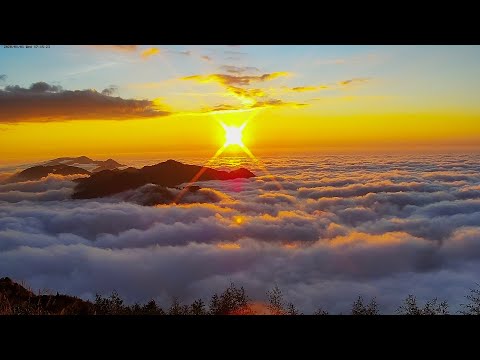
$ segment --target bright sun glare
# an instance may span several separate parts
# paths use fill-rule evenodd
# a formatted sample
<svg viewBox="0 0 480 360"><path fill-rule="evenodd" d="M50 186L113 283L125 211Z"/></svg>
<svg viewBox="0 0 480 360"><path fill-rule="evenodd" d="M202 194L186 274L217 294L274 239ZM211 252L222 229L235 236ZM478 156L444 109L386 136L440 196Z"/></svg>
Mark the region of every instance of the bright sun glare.
<svg viewBox="0 0 480 360"><path fill-rule="evenodd" d="M240 127L234 126L229 126L223 123L221 123L221 124L225 131L225 136L226 138L224 146L226 147L232 145L238 145L242 147L244 146L242 138L242 134L243 130L245 127L246 123L242 124Z"/></svg>

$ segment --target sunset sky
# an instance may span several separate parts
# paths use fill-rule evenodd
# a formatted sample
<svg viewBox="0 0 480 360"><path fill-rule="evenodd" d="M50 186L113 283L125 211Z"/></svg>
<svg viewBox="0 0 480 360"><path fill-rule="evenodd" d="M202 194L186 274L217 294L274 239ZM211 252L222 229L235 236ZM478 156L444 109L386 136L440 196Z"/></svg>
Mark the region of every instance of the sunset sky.
<svg viewBox="0 0 480 360"><path fill-rule="evenodd" d="M450 302L452 314L462 309L466 295L480 277L480 46L242 46L87 45L28 49L0 48L0 276L7 276L38 291L42 288L94 301L96 294L108 295L115 289L129 305L154 300L166 310L174 297L184 304L211 297L233 283L244 287L253 301L266 302L266 292L277 285L303 313L312 313L321 307L333 314L348 312L357 296L377 300L382 313L394 314L407 294L414 294L422 303L433 298ZM56 159L83 155L92 159Z"/></svg>
<svg viewBox="0 0 480 360"><path fill-rule="evenodd" d="M472 46L168 46L158 45L138 46L122 45L118 46L53 46L47 49L0 49L0 151L5 162L58 156L95 155L118 157L141 153L174 152L214 153L223 143L223 129L217 119L231 125L239 125L248 120L244 134L244 143L256 153L290 150L355 151L377 149L409 150L422 149L477 149L480 139L480 46Z"/></svg>

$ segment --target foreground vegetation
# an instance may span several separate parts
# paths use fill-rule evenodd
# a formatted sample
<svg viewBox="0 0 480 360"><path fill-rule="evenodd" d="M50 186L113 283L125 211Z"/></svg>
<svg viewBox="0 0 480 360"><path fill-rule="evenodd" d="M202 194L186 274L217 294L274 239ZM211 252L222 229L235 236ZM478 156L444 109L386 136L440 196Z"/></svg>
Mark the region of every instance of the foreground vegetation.
<svg viewBox="0 0 480 360"><path fill-rule="evenodd" d="M0 315L254 315L259 314L282 315L303 315L294 304L285 302L284 297L280 289L276 286L266 294L268 299L266 303L253 301L248 296L243 287L238 287L233 283L222 292L213 294L208 304L201 299L196 300L190 304L183 304L175 297L168 308L162 308L153 299L144 304L127 305L115 290L109 297L103 297L97 294L94 302L87 301L67 295L35 294L24 286L14 282L8 278L0 278ZM435 298L421 305L413 295L409 295L397 309L396 313L400 315L449 315L449 304L445 301L440 302ZM351 309L344 315L380 315L377 302L373 299L367 303L360 295L352 304ZM458 313L466 315L480 315L480 285L477 284L477 288L471 289L469 294L465 296L466 302ZM325 309L320 308L312 315L330 315Z"/></svg>

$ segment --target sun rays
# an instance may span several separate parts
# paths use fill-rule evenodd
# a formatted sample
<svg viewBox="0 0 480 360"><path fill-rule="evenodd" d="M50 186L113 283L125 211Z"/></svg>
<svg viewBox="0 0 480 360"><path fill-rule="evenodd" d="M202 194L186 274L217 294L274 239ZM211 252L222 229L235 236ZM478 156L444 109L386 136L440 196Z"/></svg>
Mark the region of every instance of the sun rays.
<svg viewBox="0 0 480 360"><path fill-rule="evenodd" d="M253 162L257 166L269 177L273 180L279 190L282 191L283 187L267 169L263 163L263 162L258 159L247 146L244 141L244 130L249 123L257 116L261 109L257 111L247 111L246 119L239 125L231 124L227 124L225 120L220 118L222 114L213 112L210 114L219 124L224 130L224 143L215 153L203 166L202 168L178 194L175 199L174 202L178 204L188 190L189 187L199 180L202 175L206 170L206 167L210 165L228 149L230 151L243 153L249 157ZM235 113L244 112L242 111L235 111Z"/></svg>
<svg viewBox="0 0 480 360"><path fill-rule="evenodd" d="M225 131L225 142L224 146L226 147L232 145L237 145L241 147L244 147L243 140L243 131L246 125L246 121L240 126L239 127L235 126L229 126L222 122L220 122Z"/></svg>

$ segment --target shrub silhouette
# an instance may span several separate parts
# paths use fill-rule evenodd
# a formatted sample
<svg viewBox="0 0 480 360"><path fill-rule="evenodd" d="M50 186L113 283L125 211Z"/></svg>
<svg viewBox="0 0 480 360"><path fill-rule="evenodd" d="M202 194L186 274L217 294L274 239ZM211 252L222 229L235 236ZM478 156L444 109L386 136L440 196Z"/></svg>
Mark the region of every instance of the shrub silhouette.
<svg viewBox="0 0 480 360"><path fill-rule="evenodd" d="M162 308L157 306L156 302L152 299L147 304L143 305L140 309L140 314L143 315L165 315L165 313ZM132 311L133 314L136 314L136 311Z"/></svg>
<svg viewBox="0 0 480 360"><path fill-rule="evenodd" d="M287 305L287 308L286 315L303 315L303 313L302 313L297 309L293 303L289 302Z"/></svg>
<svg viewBox="0 0 480 360"><path fill-rule="evenodd" d="M448 304L445 300L439 304L437 298L427 301L423 308L417 305L416 297L410 294L404 301L403 305L402 305L397 309L397 313L401 315L448 315Z"/></svg>
<svg viewBox="0 0 480 360"><path fill-rule="evenodd" d="M268 303L267 307L272 315L285 315L286 313L285 306L282 293L278 286L275 284L274 288L270 291L267 291Z"/></svg>
<svg viewBox="0 0 480 360"><path fill-rule="evenodd" d="M174 297L171 305L168 311L168 315L189 315L190 311L189 310L189 306L187 305L183 305L179 302L178 298Z"/></svg>
<svg viewBox="0 0 480 360"><path fill-rule="evenodd" d="M252 308L253 304L243 287L237 287L233 282L222 293L214 293L211 298L209 306L201 299L194 300L191 304L181 304L178 298L174 298L170 306L167 310L162 309L153 299L143 304L126 305L116 290L106 297L96 294L94 302L87 301L71 296L59 294L37 294L8 278L0 278L0 315L79 315L83 314L112 315L243 315L255 314ZM417 303L416 296L409 294L395 312L401 315L449 315L449 304L445 301L439 302L436 297L428 301L423 306ZM269 313L277 315L303 315L292 302L286 302L280 288L275 284L273 288L267 292L267 306ZM349 313L353 315L379 315L378 305L374 297L368 304L360 295L353 303ZM480 315L480 283L476 288L470 289L470 293L464 297L469 301L462 305L462 310L458 313L466 315ZM317 315L325 315L329 314L324 308L320 307L312 314Z"/></svg>
<svg viewBox="0 0 480 360"><path fill-rule="evenodd" d="M379 315L378 305L374 297L367 306L365 305L361 296L359 296L352 306L351 315Z"/></svg>
<svg viewBox="0 0 480 360"><path fill-rule="evenodd" d="M237 288L234 283L231 283L229 287L221 294L219 295L215 293L212 297L210 304L210 314L215 315L230 315L234 314L241 315L251 314L252 312L250 308L250 300L245 291L243 287Z"/></svg>
<svg viewBox="0 0 480 360"><path fill-rule="evenodd" d="M315 315L328 315L330 314L321 307L320 307L312 314Z"/></svg>
<svg viewBox="0 0 480 360"><path fill-rule="evenodd" d="M82 300L76 297L58 294L54 295L51 292L44 290L48 294L36 294L22 283L13 282L9 277L0 278L0 314L9 315L48 315L52 314L67 315L72 315L77 314L81 315L88 314L93 314L93 306L90 302Z"/></svg>
<svg viewBox="0 0 480 360"><path fill-rule="evenodd" d="M127 308L123 304L123 299L121 299L118 293L114 290L109 298L105 298L98 294L96 294L95 303L94 302L95 313L98 315L122 315L128 313Z"/></svg>
<svg viewBox="0 0 480 360"><path fill-rule="evenodd" d="M208 313L207 309L206 311L206 306L202 299L197 299L199 300L195 300L190 306L190 314L193 315L207 315Z"/></svg>
<svg viewBox="0 0 480 360"><path fill-rule="evenodd" d="M277 285L275 284L274 288L267 292L268 303L267 307L272 315L302 315L302 313L296 308L294 304L290 302L285 304L283 294Z"/></svg>
<svg viewBox="0 0 480 360"><path fill-rule="evenodd" d="M477 287L476 289L470 289L470 294L465 296L468 301L469 299L469 303L465 304L461 304L464 310L461 310L460 313L466 315L480 315L480 284L476 283Z"/></svg>

